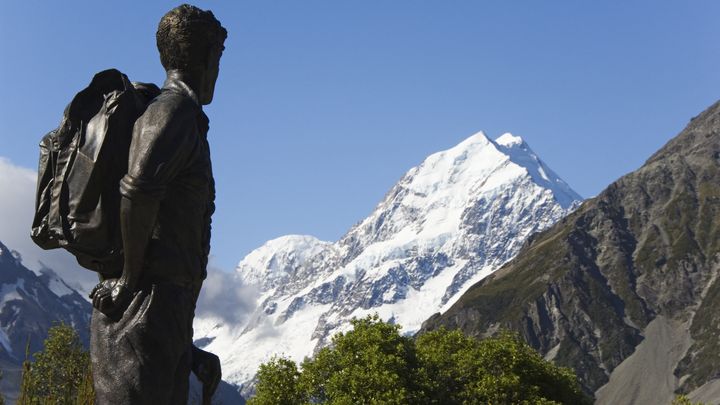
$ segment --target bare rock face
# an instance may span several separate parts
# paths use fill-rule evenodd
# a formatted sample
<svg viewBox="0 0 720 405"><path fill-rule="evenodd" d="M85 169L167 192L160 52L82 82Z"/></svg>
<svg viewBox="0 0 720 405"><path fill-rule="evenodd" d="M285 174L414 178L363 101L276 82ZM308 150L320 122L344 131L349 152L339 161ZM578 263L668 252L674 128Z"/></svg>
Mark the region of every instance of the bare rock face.
<svg viewBox="0 0 720 405"><path fill-rule="evenodd" d="M650 158L640 169L619 179L597 196L547 230L530 238L518 255L501 269L473 286L443 315L436 314L424 323L422 332L442 326L459 329L476 336L487 336L502 328L518 331L530 344L558 364L574 368L586 389L592 393L608 382L611 373L633 353L645 337L648 325L661 315L666 323L689 325L690 341L671 368L672 389L685 393L720 378L720 255L720 101L692 120L684 130ZM625 368L640 373L643 367ZM671 356L669 349L657 356Z"/></svg>

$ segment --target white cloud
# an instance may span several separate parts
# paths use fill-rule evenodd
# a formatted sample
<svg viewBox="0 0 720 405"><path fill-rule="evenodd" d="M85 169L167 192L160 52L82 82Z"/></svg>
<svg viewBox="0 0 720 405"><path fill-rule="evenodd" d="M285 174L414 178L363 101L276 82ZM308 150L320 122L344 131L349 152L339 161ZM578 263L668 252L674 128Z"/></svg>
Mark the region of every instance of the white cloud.
<svg viewBox="0 0 720 405"><path fill-rule="evenodd" d="M243 285L234 272L227 272L209 265L207 277L203 284L196 308L197 317L214 316L234 325L243 325L254 309L259 295L258 289L254 287Z"/></svg>
<svg viewBox="0 0 720 405"><path fill-rule="evenodd" d="M10 249L18 251L22 256L23 265L38 273L44 265L54 270L70 285L88 292L97 282L97 275L79 266L72 255L61 249L45 251L34 244L30 237L30 229L34 213L36 182L37 175L35 171L14 165L10 160L0 156L0 240Z"/></svg>

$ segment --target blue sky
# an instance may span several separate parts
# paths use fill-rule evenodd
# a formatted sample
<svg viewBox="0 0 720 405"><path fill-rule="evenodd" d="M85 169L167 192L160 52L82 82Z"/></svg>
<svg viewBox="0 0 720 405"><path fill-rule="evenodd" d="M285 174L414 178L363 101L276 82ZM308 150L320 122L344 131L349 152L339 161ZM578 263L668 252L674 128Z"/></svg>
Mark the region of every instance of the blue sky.
<svg viewBox="0 0 720 405"><path fill-rule="evenodd" d="M229 31L214 103L205 109L211 120L210 137L218 191L212 251L215 265L229 270L249 251L268 240L289 233L310 234L326 240L337 240L348 228L368 214L403 173L431 153L451 147L480 129L494 138L508 131L525 138L535 151L582 196L593 196L616 178L634 169L686 125L687 121L717 99L720 82L720 1L639 1L617 2L565 1L309 1L201 1L194 4L212 9ZM154 33L160 16L179 3L163 1L108 2L86 1L43 2L29 0L4 2L0 20L0 79L0 155L19 167L34 168L39 138L59 122L64 105L100 70L115 66L134 80L161 83L165 77L155 50Z"/></svg>

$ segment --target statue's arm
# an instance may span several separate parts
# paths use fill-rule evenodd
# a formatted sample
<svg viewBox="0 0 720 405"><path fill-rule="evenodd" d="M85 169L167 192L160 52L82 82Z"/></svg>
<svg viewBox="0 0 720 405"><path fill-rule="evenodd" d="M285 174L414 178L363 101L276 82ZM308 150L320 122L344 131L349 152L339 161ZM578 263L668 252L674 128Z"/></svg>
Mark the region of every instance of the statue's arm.
<svg viewBox="0 0 720 405"><path fill-rule="evenodd" d="M129 153L128 172L120 182L121 203L120 217L124 256L124 267L121 277L116 280L107 280L96 287L91 294L94 307L109 316L122 313L132 297L142 276L146 251L154 230L159 209L168 185L188 163L188 159L194 147L192 124L193 115L187 113L182 105L166 106L151 105L135 124Z"/></svg>
<svg viewBox="0 0 720 405"><path fill-rule="evenodd" d="M96 286L91 295L94 307L106 315L112 317L121 315L129 304L141 278L145 254L152 232L160 203L159 200L136 194L131 199L124 195L121 201L120 216L121 228L124 251L124 265L121 277L117 280L111 279L102 282Z"/></svg>
<svg viewBox="0 0 720 405"><path fill-rule="evenodd" d="M153 198L141 197L129 198L123 195L121 203L120 214L122 237L124 253L124 266L122 275L118 281L123 287L131 291L136 291L142 272L145 254L156 220L160 201Z"/></svg>

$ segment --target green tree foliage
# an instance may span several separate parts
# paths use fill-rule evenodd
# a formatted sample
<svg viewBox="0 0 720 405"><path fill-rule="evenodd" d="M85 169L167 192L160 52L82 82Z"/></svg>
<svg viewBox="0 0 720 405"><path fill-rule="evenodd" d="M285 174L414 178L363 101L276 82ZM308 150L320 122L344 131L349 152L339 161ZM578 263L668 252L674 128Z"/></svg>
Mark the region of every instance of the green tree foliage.
<svg viewBox="0 0 720 405"><path fill-rule="evenodd" d="M383 322L376 315L352 321L353 330L334 336L330 346L320 350L313 359L305 359L300 368L291 360L276 357L260 367L256 395L248 403L252 405L289 404L556 404L590 404L589 400L582 392L574 374L568 369L558 367L548 362L515 335L508 333L480 341L466 336L459 331L449 331L442 329L422 335L416 340L400 335L399 326Z"/></svg>
<svg viewBox="0 0 720 405"><path fill-rule="evenodd" d="M399 335L399 326L383 322L376 316L352 320L353 330L347 333L334 336L330 347L321 349L314 359L303 361L300 388L314 402L337 404L404 404L411 403L418 392L416 372L418 368L414 344L412 339Z"/></svg>
<svg viewBox="0 0 720 405"><path fill-rule="evenodd" d="M44 349L34 354L34 361L26 360L23 367L23 374L18 405L43 405L47 404L78 405L91 405L94 401L94 393L91 380L89 355L82 345L76 332L71 326L60 324L49 329L47 338L44 342Z"/></svg>
<svg viewBox="0 0 720 405"><path fill-rule="evenodd" d="M273 357L269 362L261 365L258 372L257 394L253 399L253 404L275 404L280 403L290 405L298 405L304 403L303 396L298 387L298 380L300 376L296 363L288 359L277 357Z"/></svg>
<svg viewBox="0 0 720 405"><path fill-rule="evenodd" d="M502 333L497 336L480 341L466 336L457 330L451 331L442 329L420 336L416 342L418 354L423 365L423 376L430 403L447 404L580 404L589 402L581 390L576 377L570 369L558 367L546 361L534 350L522 341L517 335L507 332Z"/></svg>

